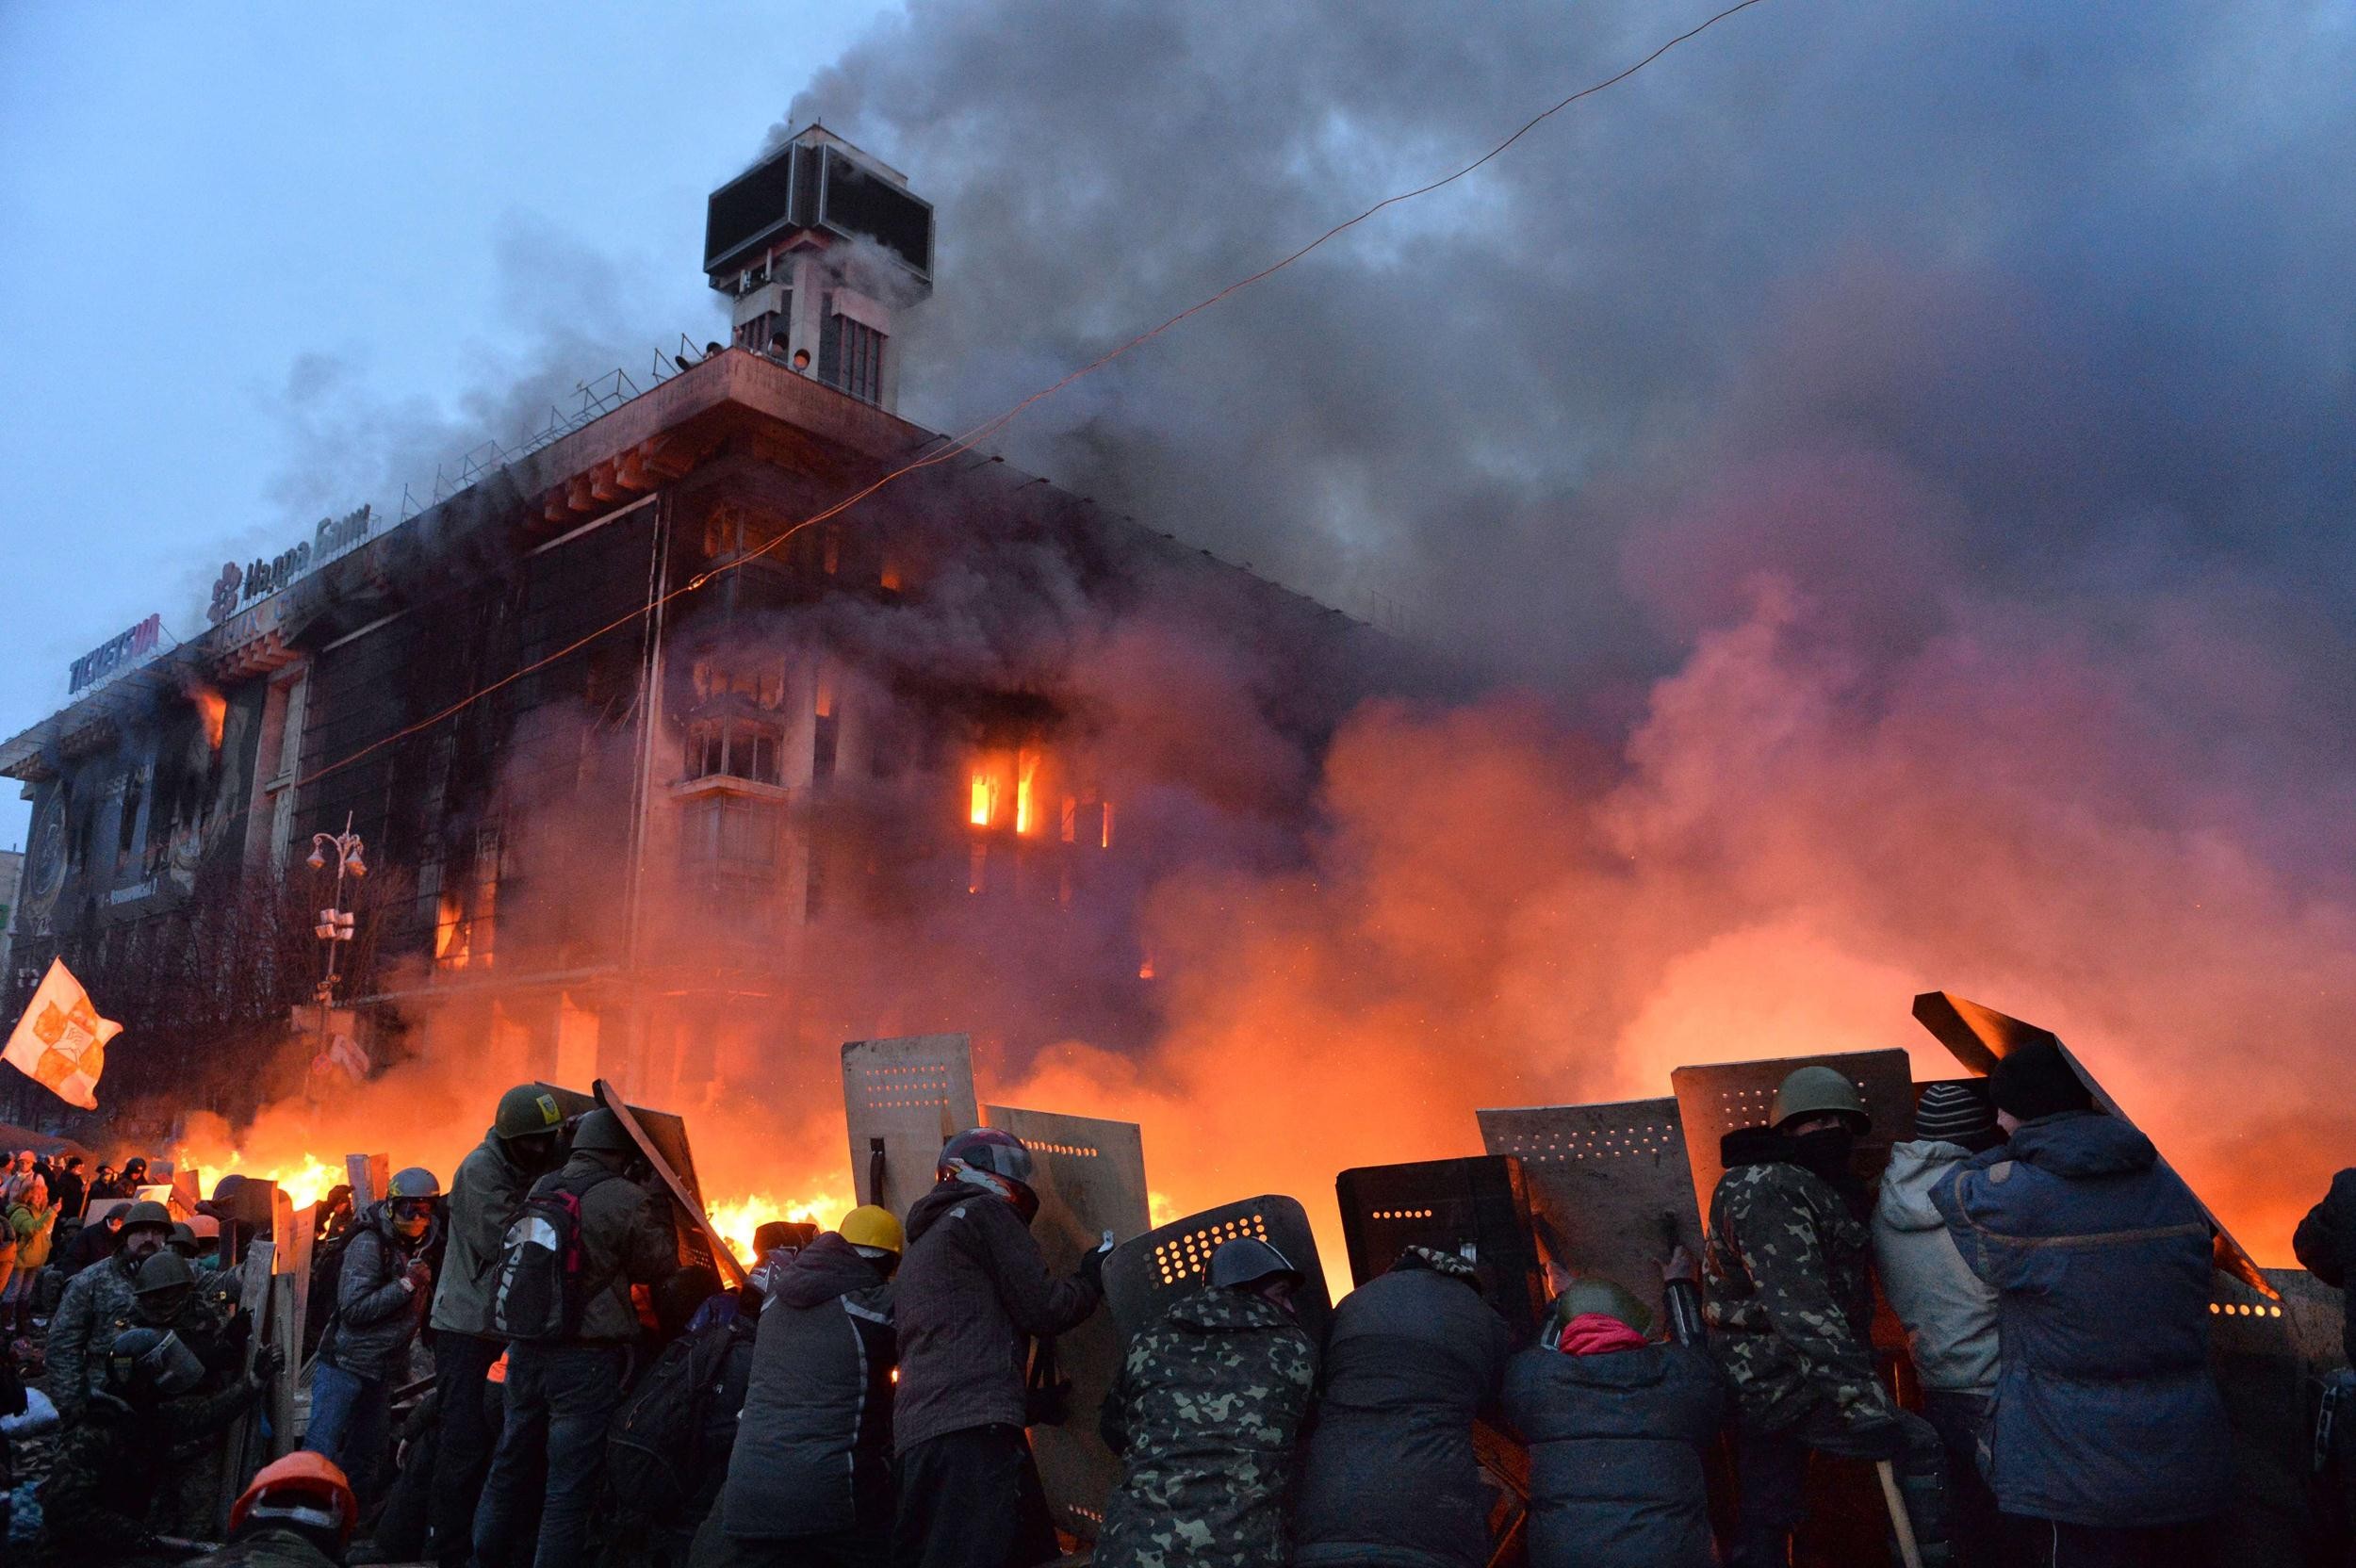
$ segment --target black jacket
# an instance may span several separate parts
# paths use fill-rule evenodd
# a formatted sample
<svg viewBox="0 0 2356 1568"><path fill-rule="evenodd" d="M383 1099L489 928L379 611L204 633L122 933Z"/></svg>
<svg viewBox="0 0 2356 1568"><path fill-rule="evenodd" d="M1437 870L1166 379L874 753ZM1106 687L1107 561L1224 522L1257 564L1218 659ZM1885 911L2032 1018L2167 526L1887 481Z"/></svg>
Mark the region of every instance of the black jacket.
<svg viewBox="0 0 2356 1568"><path fill-rule="evenodd" d="M1718 1429L1725 1396L1723 1380L1707 1350L1661 1343L1607 1354L1574 1355L1538 1345L1515 1354L1505 1374L1504 1414L1530 1447L1530 1568L1711 1568L1715 1561L1701 1454Z"/></svg>
<svg viewBox="0 0 2356 1568"><path fill-rule="evenodd" d="M1086 1278L1054 1279L1021 1214L1003 1199L973 1186L944 1181L911 1205L906 1228L907 1248L896 1288L896 1317L904 1363L894 1418L896 1446L901 1453L933 1437L989 1425L1023 1426L1026 1338L1061 1334L1087 1318L1101 1301L1101 1288Z"/></svg>
<svg viewBox="0 0 2356 1568"><path fill-rule="evenodd" d="M412 1264L426 1254L433 1232L415 1243L404 1243L390 1228L386 1201L373 1205L355 1227L343 1253L336 1285L335 1319L321 1344L320 1360L356 1377L377 1380L402 1370L404 1357L426 1315L430 1293L413 1287L407 1275Z"/></svg>
<svg viewBox="0 0 2356 1568"><path fill-rule="evenodd" d="M831 1532L888 1518L892 1509L892 1372L897 1359L891 1289L880 1271L835 1233L824 1233L791 1260L776 1279L759 1321L751 1372L720 1502L722 1527L731 1537L774 1538Z"/></svg>
<svg viewBox="0 0 2356 1568"><path fill-rule="evenodd" d="M2351 1264L2356 1264L2356 1168L2337 1172L2326 1198L2315 1206L2297 1228L2292 1244L2299 1264L2324 1284L2347 1291ZM2356 1364L2356 1291L2350 1291L2344 1306L2343 1352Z"/></svg>
<svg viewBox="0 0 2356 1568"><path fill-rule="evenodd" d="M1508 1327L1467 1282L1403 1262L1345 1298L1332 1315L1317 1408L1296 1511L1297 1563L1390 1563L1401 1568L1483 1568L1490 1547L1485 1522L1490 1494L1480 1480L1472 1440L1472 1422L1497 1398L1509 1346Z"/></svg>

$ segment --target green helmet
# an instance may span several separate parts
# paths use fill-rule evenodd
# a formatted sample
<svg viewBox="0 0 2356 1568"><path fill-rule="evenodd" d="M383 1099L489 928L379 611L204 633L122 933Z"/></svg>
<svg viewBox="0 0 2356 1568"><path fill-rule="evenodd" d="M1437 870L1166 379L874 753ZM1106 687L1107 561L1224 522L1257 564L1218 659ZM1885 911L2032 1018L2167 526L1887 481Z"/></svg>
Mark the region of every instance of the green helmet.
<svg viewBox="0 0 2356 1568"><path fill-rule="evenodd" d="M560 1127L564 1119L564 1114L554 1095L539 1084L525 1084L511 1088L500 1097L495 1117L494 1133L502 1139L509 1139L552 1132Z"/></svg>
<svg viewBox="0 0 2356 1568"><path fill-rule="evenodd" d="M1775 1094L1770 1119L1778 1129L1793 1119L1810 1115L1837 1114L1849 1119L1860 1134L1870 1127L1870 1119L1857 1086L1843 1072L1824 1065L1811 1065L1797 1069L1785 1078Z"/></svg>
<svg viewBox="0 0 2356 1568"><path fill-rule="evenodd" d="M193 1287L196 1282L194 1272L187 1259L168 1248L151 1255L141 1263L135 1278L135 1294L143 1297L154 1293Z"/></svg>
<svg viewBox="0 0 2356 1568"><path fill-rule="evenodd" d="M632 1152L637 1147L614 1112L600 1105L582 1117L573 1135L571 1147L574 1152Z"/></svg>
<svg viewBox="0 0 2356 1568"><path fill-rule="evenodd" d="M1598 1274L1577 1278L1550 1305L1545 1337L1550 1345L1572 1319L1588 1314L1613 1317L1640 1334L1650 1331L1653 1314L1644 1304L1619 1283Z"/></svg>
<svg viewBox="0 0 2356 1568"><path fill-rule="evenodd" d="M433 1199L440 1196L439 1181L431 1170L424 1168L406 1168L393 1175L389 1182L386 1196L391 1199Z"/></svg>
<svg viewBox="0 0 2356 1568"><path fill-rule="evenodd" d="M169 1233L173 1223L168 1209L163 1203L150 1199L132 1202L123 1212L121 1229L124 1233L140 1226L150 1226Z"/></svg>

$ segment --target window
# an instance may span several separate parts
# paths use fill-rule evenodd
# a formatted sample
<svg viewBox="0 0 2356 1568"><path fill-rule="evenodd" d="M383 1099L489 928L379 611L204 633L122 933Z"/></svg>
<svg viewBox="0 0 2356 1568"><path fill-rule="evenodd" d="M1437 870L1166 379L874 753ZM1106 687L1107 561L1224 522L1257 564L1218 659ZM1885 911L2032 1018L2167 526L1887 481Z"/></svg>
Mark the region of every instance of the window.
<svg viewBox="0 0 2356 1568"><path fill-rule="evenodd" d="M813 780L829 778L835 771L839 741L839 722L831 678L823 672L819 676L814 703L814 711L811 776Z"/></svg>
<svg viewBox="0 0 2356 1568"><path fill-rule="evenodd" d="M819 368L820 380L865 401L875 402L880 400L886 336L875 328L828 308L822 324Z"/></svg>
<svg viewBox="0 0 2356 1568"><path fill-rule="evenodd" d="M757 352L769 351L774 344L777 352L783 354L787 343L792 305L792 292L788 290L780 293L777 310L752 317L735 327L733 338L735 344Z"/></svg>
<svg viewBox="0 0 2356 1568"><path fill-rule="evenodd" d="M503 868L501 837L496 826L477 829L471 865L462 868L447 863L443 871L447 880L437 900L434 948L436 967L450 971L491 967L494 961L499 897Z"/></svg>
<svg viewBox="0 0 2356 1568"><path fill-rule="evenodd" d="M775 864L778 836L777 809L766 802L722 796L691 803L686 808L682 829L682 858L687 863L744 867L767 867Z"/></svg>
<svg viewBox="0 0 2356 1568"><path fill-rule="evenodd" d="M145 776L143 771L127 775L123 790L119 824L116 871L119 875L131 868L145 782Z"/></svg>
<svg viewBox="0 0 2356 1568"><path fill-rule="evenodd" d="M771 727L743 720L710 720L691 725L686 748L686 776L691 779L717 776L732 776L768 784L779 783L780 741L778 732Z"/></svg>

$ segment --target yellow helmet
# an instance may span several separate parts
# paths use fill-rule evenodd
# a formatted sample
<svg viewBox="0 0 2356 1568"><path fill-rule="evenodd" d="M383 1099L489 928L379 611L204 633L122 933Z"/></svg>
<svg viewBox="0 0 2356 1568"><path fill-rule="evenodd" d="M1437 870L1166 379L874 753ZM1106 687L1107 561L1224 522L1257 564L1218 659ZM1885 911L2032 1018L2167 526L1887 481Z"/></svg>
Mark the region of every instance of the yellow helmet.
<svg viewBox="0 0 2356 1568"><path fill-rule="evenodd" d="M839 1228L839 1233L844 1240L854 1246L875 1248L896 1254L902 1251L904 1242L902 1225L887 1208L870 1204L855 1208L844 1217Z"/></svg>

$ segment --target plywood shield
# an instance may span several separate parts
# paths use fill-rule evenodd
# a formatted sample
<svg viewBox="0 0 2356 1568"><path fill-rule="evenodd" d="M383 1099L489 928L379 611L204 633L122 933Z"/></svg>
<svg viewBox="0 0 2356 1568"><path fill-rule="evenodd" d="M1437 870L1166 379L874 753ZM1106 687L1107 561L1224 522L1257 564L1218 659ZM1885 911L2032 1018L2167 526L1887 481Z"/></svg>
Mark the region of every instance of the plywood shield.
<svg viewBox="0 0 2356 1568"><path fill-rule="evenodd" d="M1517 1157L1522 1165L1540 1255L1576 1276L1600 1276L1614 1281L1660 1312L1662 1265L1674 1244L1682 1243L1699 1256L1701 1221L1676 1099L1671 1098L1608 1103L1477 1111L1487 1153Z"/></svg>
<svg viewBox="0 0 2356 1568"><path fill-rule="evenodd" d="M1203 1288L1210 1256L1223 1241L1252 1236L1270 1244L1304 1275L1304 1286L1295 1298L1297 1315L1315 1342L1321 1344L1331 1306L1330 1290L1305 1208L1294 1198L1264 1194L1199 1212L1121 1243L1105 1262L1104 1282L1108 1311L1123 1343L1160 1318L1175 1297Z"/></svg>
<svg viewBox="0 0 2356 1568"><path fill-rule="evenodd" d="M2049 1040L2054 1044L2098 1104L2110 1115L2135 1124L2089 1070L2053 1033L1946 991L1932 991L1916 996L1911 1012L1966 1067L1985 1075L2010 1051L2034 1040ZM2214 1233L2216 1266L2274 1301L2281 1294L2260 1266L2195 1193L2194 1199Z"/></svg>
<svg viewBox="0 0 2356 1568"><path fill-rule="evenodd" d="M1422 1246L1459 1254L1469 1245L1489 1302L1502 1315L1519 1343L1534 1338L1546 1300L1541 1262L1535 1243L1524 1172L1516 1157L1494 1155L1354 1168L1341 1173L1335 1184L1353 1282L1362 1284L1386 1271L1408 1246Z"/></svg>
<svg viewBox="0 0 2356 1568"><path fill-rule="evenodd" d="M597 1102L613 1110L674 1200L669 1208L680 1267L709 1267L728 1286L742 1285L745 1270L710 1222L681 1117L628 1104L607 1080L594 1081Z"/></svg>
<svg viewBox="0 0 2356 1568"><path fill-rule="evenodd" d="M981 1124L972 1069L970 1037L963 1035L933 1035L846 1042L843 1048L843 1070L854 1184L860 1202L880 1204L904 1220L909 1204L932 1186L940 1150L951 1135Z"/></svg>
<svg viewBox="0 0 2356 1568"><path fill-rule="evenodd" d="M1030 1227L1053 1273L1061 1276L1076 1271L1082 1254L1099 1245L1107 1229L1119 1239L1145 1233L1150 1221L1140 1128L1137 1124L1002 1106L987 1106L982 1113L988 1125L1014 1135L1031 1151L1039 1209ZM1055 1341L1055 1371L1072 1383L1066 1421L1033 1429L1031 1436L1050 1510L1066 1531L1092 1540L1101 1527L1105 1498L1121 1475L1121 1462L1104 1444L1097 1429L1101 1408L1118 1373L1124 1342L1107 1313L1100 1311Z"/></svg>
<svg viewBox="0 0 2356 1568"><path fill-rule="evenodd" d="M1873 1125L1857 1146L1866 1173L1877 1180L1892 1144L1911 1139L1915 1097L1908 1056L1903 1050L1886 1050L1677 1068L1671 1081L1678 1105L1694 1190L1706 1217L1709 1200L1724 1171L1720 1142L1728 1132L1768 1124L1775 1092L1785 1077L1802 1066L1829 1066L1846 1074L1858 1087Z"/></svg>

